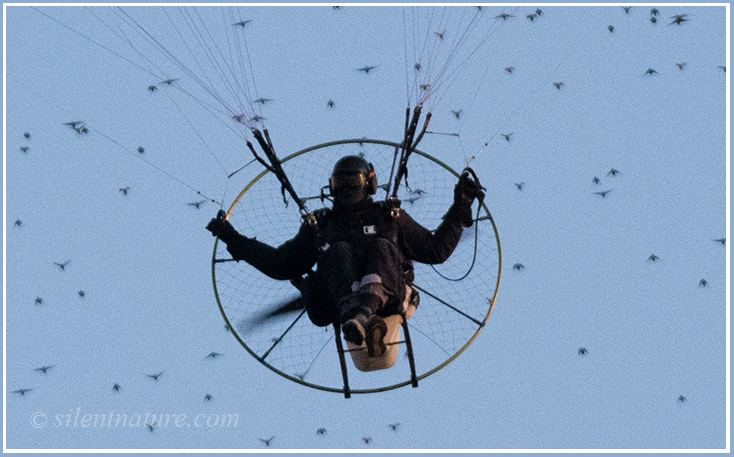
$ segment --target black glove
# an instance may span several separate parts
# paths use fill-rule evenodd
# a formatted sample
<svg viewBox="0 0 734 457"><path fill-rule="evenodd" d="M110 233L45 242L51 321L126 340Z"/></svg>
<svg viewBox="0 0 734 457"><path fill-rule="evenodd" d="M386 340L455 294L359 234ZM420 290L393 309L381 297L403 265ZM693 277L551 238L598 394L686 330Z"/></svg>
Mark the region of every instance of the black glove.
<svg viewBox="0 0 734 457"><path fill-rule="evenodd" d="M463 227L467 227L471 226L473 222L473 218L471 208L474 199L477 198L482 202L484 198L484 193L480 184L471 178L469 170L465 170L460 176L459 180L454 189L454 202L447 215L447 217L453 218L459 221Z"/></svg>
<svg viewBox="0 0 734 457"><path fill-rule="evenodd" d="M235 237L238 233L232 225L226 218L226 214L224 210L219 210L216 217L211 220L206 227L207 230L211 231L213 236L216 236L226 243Z"/></svg>

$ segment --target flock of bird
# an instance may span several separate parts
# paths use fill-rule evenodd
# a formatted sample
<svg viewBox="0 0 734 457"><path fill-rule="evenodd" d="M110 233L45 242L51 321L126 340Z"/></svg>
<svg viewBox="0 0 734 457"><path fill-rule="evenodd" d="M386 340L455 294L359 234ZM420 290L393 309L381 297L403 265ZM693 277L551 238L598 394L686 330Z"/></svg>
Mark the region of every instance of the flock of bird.
<svg viewBox="0 0 734 457"><path fill-rule="evenodd" d="M70 121L63 124L79 135L86 135L91 132L84 121ZM148 91L155 92L159 90L159 86L172 86L179 78L170 78L148 86ZM688 14L679 14L670 17L670 25L680 26L689 21ZM613 195L614 187L605 187L592 193L603 200ZM33 370L43 375L51 375L55 365L51 364L33 368ZM366 65L355 70L369 76L380 65ZM543 10L537 9L525 17L532 22L544 16ZM618 179L623 173L612 167L606 174L605 179ZM20 396L25 396L35 390L29 386L10 391ZM51 262L62 272L66 272L71 260ZM649 21L655 25L660 14L656 7L651 9ZM166 371L150 374L143 375L156 383ZM271 447L274 441L275 435L268 438L257 438L266 447ZM198 209L209 200L203 200L187 203L188 206ZM111 390L119 394L124 388L117 382L111 382ZM514 18L512 14L502 13L494 19L506 21ZM218 359L224 354L213 351L203 358L208 359ZM512 142L515 132L499 134L507 142ZM125 186L118 189L123 196L128 196L132 188ZM642 76L655 76L659 72L649 67ZM260 98L252 102L264 105L274 100L267 98ZM591 180L593 186L602 186L602 180L595 175ZM511 268L518 272L525 269L525 264L515 263ZM513 183L519 192L523 192L526 186L525 182ZM244 28L252 20L242 20L232 25ZM463 109L450 110L457 120L461 118ZM578 356L585 356L590 352L585 346L578 349ZM653 263L661 261L659 256L652 254L646 260ZM148 431L152 433L156 430L157 423L145 424ZM372 437L362 437L361 441L367 446L373 443ZM512 75L517 69L513 66L505 66L503 70ZM557 90L563 90L564 82L557 81L552 83ZM46 303L42 297L36 297L34 305L41 306ZM24 225L21 219L16 219L13 225L21 230ZM327 435L326 428L318 428L315 433L319 435ZM394 423L387 426L393 431L398 431L400 424ZM435 31L436 38L444 40L444 31ZM25 154L31 149L28 145L22 145L19 150ZM685 71L686 63L674 63L681 71ZM708 283L707 279L701 279L698 287L707 287ZM712 240L722 245L726 244L725 237ZM208 392L204 397L204 401L213 401L213 396ZM614 34L618 29L610 24L607 31ZM249 121L258 122L265 119L261 117L251 117ZM335 102L330 99L327 103L328 108L335 108ZM136 150L140 154L146 154L145 148L141 146ZM26 132L22 136L29 141L32 133ZM681 394L677 400L682 403L687 399ZM84 298L85 292L79 289L78 296ZM633 7L623 7L626 14ZM718 66L725 72L726 66ZM420 66L416 63L416 70L420 70Z"/></svg>

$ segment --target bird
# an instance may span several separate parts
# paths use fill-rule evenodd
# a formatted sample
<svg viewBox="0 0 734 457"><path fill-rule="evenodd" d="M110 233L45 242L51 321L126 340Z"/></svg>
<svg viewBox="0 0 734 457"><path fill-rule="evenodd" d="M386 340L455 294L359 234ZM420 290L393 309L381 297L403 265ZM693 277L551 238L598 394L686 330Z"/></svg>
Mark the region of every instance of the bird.
<svg viewBox="0 0 734 457"><path fill-rule="evenodd" d="M554 82L553 84L558 90L562 89L560 88L565 84L562 82Z"/></svg>
<svg viewBox="0 0 734 457"><path fill-rule="evenodd" d="M597 192L594 192L594 194L599 195L603 198L606 198L606 194L607 195L614 189L610 189L606 190Z"/></svg>
<svg viewBox="0 0 734 457"><path fill-rule="evenodd" d="M57 265L63 272L70 261L71 260L68 260L64 262L51 262L56 265Z"/></svg>
<svg viewBox="0 0 734 457"><path fill-rule="evenodd" d="M643 77L647 75L650 75L659 74L657 71L651 68L648 68L643 75Z"/></svg>
<svg viewBox="0 0 734 457"><path fill-rule="evenodd" d="M721 68L725 73L726 71L726 66L718 66L718 68Z"/></svg>
<svg viewBox="0 0 734 457"><path fill-rule="evenodd" d="M525 17L527 18L532 22L534 22L534 19L538 17L537 14L529 14Z"/></svg>
<svg viewBox="0 0 734 457"><path fill-rule="evenodd" d="M419 88L424 91L428 91L430 89L431 85L429 84L423 84L419 85Z"/></svg>
<svg viewBox="0 0 734 457"><path fill-rule="evenodd" d="M608 28L609 32L613 32L614 30L614 26L612 25L610 25L606 28Z"/></svg>
<svg viewBox="0 0 734 457"><path fill-rule="evenodd" d="M376 66L364 66L366 67L358 68L357 71L362 71L366 73L367 74L372 70L378 67Z"/></svg>
<svg viewBox="0 0 734 457"><path fill-rule="evenodd" d="M145 149L141 146L140 145L137 149L138 152L142 154L143 153L145 152Z"/></svg>
<svg viewBox="0 0 734 457"><path fill-rule="evenodd" d="M622 6L622 7L626 14L629 14L629 12L631 8L631 6L625 7L626 6Z"/></svg>
<svg viewBox="0 0 734 457"><path fill-rule="evenodd" d="M151 92L155 92L158 89L157 86L153 85L149 85L151 86L148 86L147 90Z"/></svg>
<svg viewBox="0 0 734 457"><path fill-rule="evenodd" d="M595 176L592 180L592 183L597 185L600 184L600 180L599 178Z"/></svg>
<svg viewBox="0 0 734 457"><path fill-rule="evenodd" d="M523 190L523 188L525 184L526 183L522 182L520 183L515 183L515 187L516 186L518 190Z"/></svg>
<svg viewBox="0 0 734 457"><path fill-rule="evenodd" d="M151 378L156 381L158 381L158 379L163 373L163 371L156 374L150 375L145 375L150 378Z"/></svg>
<svg viewBox="0 0 734 457"><path fill-rule="evenodd" d="M420 63L416 63L414 64L414 68L416 71L420 71L422 69L422 65Z"/></svg>
<svg viewBox="0 0 734 457"><path fill-rule="evenodd" d="M26 393L35 390L31 388L23 388L14 391L11 393L17 393L21 395L25 395Z"/></svg>
<svg viewBox="0 0 734 457"><path fill-rule="evenodd" d="M85 291L81 290L78 293L79 296L83 298L85 295L86 294Z"/></svg>
<svg viewBox="0 0 734 457"><path fill-rule="evenodd" d="M209 353L205 358L211 358L213 359L223 355L223 354L216 352L212 351L214 352Z"/></svg>
<svg viewBox="0 0 734 457"><path fill-rule="evenodd" d="M327 103L327 107L332 108L336 105L335 104L334 101L330 99Z"/></svg>
<svg viewBox="0 0 734 457"><path fill-rule="evenodd" d="M543 14L542 10L540 9L536 9L535 14L538 16L542 16Z"/></svg>
<svg viewBox="0 0 734 457"><path fill-rule="evenodd" d="M514 17L513 15L507 13L503 13L495 17L495 19L499 19L506 20L509 18Z"/></svg>
<svg viewBox="0 0 734 457"><path fill-rule="evenodd" d="M620 171L614 168L612 168L607 174L607 176L615 176L622 173Z"/></svg>
<svg viewBox="0 0 734 457"><path fill-rule="evenodd" d="M683 70L687 63L683 62L685 63L676 63L676 66L681 70Z"/></svg>
<svg viewBox="0 0 734 457"><path fill-rule="evenodd" d="M501 136L505 138L505 140L509 142L511 137L512 136L514 132L510 132L509 134L502 134L501 132Z"/></svg>
<svg viewBox="0 0 734 457"><path fill-rule="evenodd" d="M578 350L578 354L581 355L586 355L588 352L586 348L582 347Z"/></svg>
<svg viewBox="0 0 734 457"><path fill-rule="evenodd" d="M179 78L170 78L172 79L167 79L163 81L160 82L160 84L172 85L175 81L179 80Z"/></svg>
<svg viewBox="0 0 734 457"><path fill-rule="evenodd" d="M658 12L657 8L652 8L650 13L652 16L656 16L659 15L659 10Z"/></svg>
<svg viewBox="0 0 734 457"><path fill-rule="evenodd" d="M706 287L708 283L707 282L705 279L701 279L699 282L699 287Z"/></svg>
<svg viewBox="0 0 734 457"><path fill-rule="evenodd" d="M213 398L211 394L206 394L204 398L206 400L204 401L209 401L213 400Z"/></svg>
<svg viewBox="0 0 734 457"><path fill-rule="evenodd" d="M40 305L44 304L44 300L40 297L36 297L35 302L35 304Z"/></svg>
<svg viewBox="0 0 734 457"><path fill-rule="evenodd" d="M370 437L363 437L362 440L363 440L365 444L370 444L372 442L372 438Z"/></svg>
<svg viewBox="0 0 734 457"><path fill-rule="evenodd" d="M442 40L444 40L444 37L445 31L443 32L434 32L438 37L439 38Z"/></svg>
<svg viewBox="0 0 734 457"><path fill-rule="evenodd" d="M505 71L508 73L512 74L514 70L514 67L510 66L509 67L505 67L504 70Z"/></svg>
<svg viewBox="0 0 734 457"><path fill-rule="evenodd" d="M689 15L687 14L680 14L682 15L677 15L671 16L671 20L672 18L673 20L669 25L675 24L680 26L682 22L690 21L685 17Z"/></svg>
<svg viewBox="0 0 734 457"><path fill-rule="evenodd" d="M395 423L393 424L388 424L389 427L394 431L396 431L400 425L400 423Z"/></svg>
<svg viewBox="0 0 734 457"><path fill-rule="evenodd" d="M20 151L24 153L27 153L29 151L29 147L27 146L22 146L21 148L20 146Z"/></svg>
<svg viewBox="0 0 734 457"><path fill-rule="evenodd" d="M14 226L19 227L20 227L24 224L23 223L20 219L18 219L14 222Z"/></svg>
<svg viewBox="0 0 734 457"><path fill-rule="evenodd" d="M46 375L47 371L54 367L56 365L51 365L49 366L44 366L37 368L33 369L36 371L42 372Z"/></svg>
<svg viewBox="0 0 734 457"><path fill-rule="evenodd" d="M513 266L513 270L517 270L519 271L525 268L525 266L523 264L519 263L515 263Z"/></svg>
<svg viewBox="0 0 734 457"><path fill-rule="evenodd" d="M264 443L267 447L269 447L271 443L275 436L273 436L268 439L265 439L259 438L260 441Z"/></svg>
<svg viewBox="0 0 734 457"><path fill-rule="evenodd" d="M128 187L122 188L121 188L118 190L124 194L124 195L128 195L128 192L130 189L129 185Z"/></svg>
<svg viewBox="0 0 734 457"><path fill-rule="evenodd" d="M319 435L325 435L326 433L326 429L324 428L320 428L315 432Z"/></svg>
<svg viewBox="0 0 734 457"><path fill-rule="evenodd" d="M256 103L259 103L263 105L274 100L266 98L260 98L253 101Z"/></svg>
<svg viewBox="0 0 734 457"><path fill-rule="evenodd" d="M455 119L460 119L460 117L463 111L463 109L458 109L460 110L451 110L451 111L454 115L457 118Z"/></svg>
<svg viewBox="0 0 734 457"><path fill-rule="evenodd" d="M402 200L411 204L412 205L417 201L423 197L420 195L412 195Z"/></svg>
<svg viewBox="0 0 734 457"><path fill-rule="evenodd" d="M647 260L650 261L655 262L661 259L660 258L660 257L654 254L651 254L648 258Z"/></svg>
<svg viewBox="0 0 734 457"><path fill-rule="evenodd" d="M683 395L679 395L678 400L678 402L682 402L681 403L686 401L686 399Z"/></svg>
<svg viewBox="0 0 734 457"><path fill-rule="evenodd" d="M250 22L253 20L243 20L238 22L237 22L232 25L235 26L239 26L243 28Z"/></svg>
<svg viewBox="0 0 734 457"><path fill-rule="evenodd" d="M655 16L651 16L650 18L650 22L654 24L657 23L657 18Z"/></svg>
<svg viewBox="0 0 734 457"><path fill-rule="evenodd" d="M261 122L267 119L266 118L258 115L257 115L254 116L249 119L254 122Z"/></svg>
<svg viewBox="0 0 734 457"><path fill-rule="evenodd" d="M29 132L26 132L23 134L24 138L29 139L30 139L31 135Z"/></svg>
<svg viewBox="0 0 734 457"><path fill-rule="evenodd" d="M712 240L721 244L724 245L725 245L726 241L726 238L721 238L717 239Z"/></svg>
<svg viewBox="0 0 734 457"><path fill-rule="evenodd" d="M197 209L199 209L200 206L208 200L205 199L197 202L195 202L187 203L188 206L193 206Z"/></svg>
<svg viewBox="0 0 734 457"><path fill-rule="evenodd" d="M121 390L121 386L119 384L115 383L114 383L113 387L113 391L118 392Z"/></svg>
<svg viewBox="0 0 734 457"><path fill-rule="evenodd" d="M79 127L83 125L85 121L70 121L72 122L67 122L62 125L66 125L71 127L71 128L76 130Z"/></svg>
<svg viewBox="0 0 734 457"><path fill-rule="evenodd" d="M152 424L146 424L146 425L151 433L153 432L155 427L157 426L157 422L156 422Z"/></svg>

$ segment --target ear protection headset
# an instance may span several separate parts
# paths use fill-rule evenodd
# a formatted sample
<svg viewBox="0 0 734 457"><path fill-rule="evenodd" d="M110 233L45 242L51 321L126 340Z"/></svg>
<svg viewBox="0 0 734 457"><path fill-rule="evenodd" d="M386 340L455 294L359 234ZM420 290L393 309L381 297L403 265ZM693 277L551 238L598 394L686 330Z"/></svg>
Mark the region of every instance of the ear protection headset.
<svg viewBox="0 0 734 457"><path fill-rule="evenodd" d="M336 163L329 181L329 189L332 196L343 186L356 187L362 186L367 195L374 195L377 190L377 184L376 175L373 165L362 158L358 156L345 156Z"/></svg>

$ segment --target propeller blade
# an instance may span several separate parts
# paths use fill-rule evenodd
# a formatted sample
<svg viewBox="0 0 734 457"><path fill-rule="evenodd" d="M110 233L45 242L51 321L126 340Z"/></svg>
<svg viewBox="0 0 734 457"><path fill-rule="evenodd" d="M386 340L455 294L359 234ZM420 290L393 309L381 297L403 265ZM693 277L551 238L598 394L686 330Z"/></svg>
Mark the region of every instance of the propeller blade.
<svg viewBox="0 0 734 457"><path fill-rule="evenodd" d="M248 319L243 319L238 326L238 330L246 333L274 318L282 315L300 311L304 308L303 302L300 295L283 302L279 303L270 307L262 312Z"/></svg>

